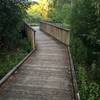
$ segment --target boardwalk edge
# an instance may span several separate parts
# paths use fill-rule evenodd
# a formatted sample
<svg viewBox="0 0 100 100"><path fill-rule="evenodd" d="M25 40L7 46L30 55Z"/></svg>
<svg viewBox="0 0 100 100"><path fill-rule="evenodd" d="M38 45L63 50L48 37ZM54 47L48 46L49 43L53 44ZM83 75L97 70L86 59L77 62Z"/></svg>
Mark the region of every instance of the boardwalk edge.
<svg viewBox="0 0 100 100"><path fill-rule="evenodd" d="M68 49L70 63L71 73L72 77L73 87L74 96L75 100L80 100L80 96L78 88L78 86L76 78L75 68L73 62L72 56L70 51L70 47L68 46L67 50Z"/></svg>
<svg viewBox="0 0 100 100"><path fill-rule="evenodd" d="M9 78L21 65L27 60L36 49L33 49L30 53L25 56L18 64L5 75L0 81L0 86L2 86Z"/></svg>

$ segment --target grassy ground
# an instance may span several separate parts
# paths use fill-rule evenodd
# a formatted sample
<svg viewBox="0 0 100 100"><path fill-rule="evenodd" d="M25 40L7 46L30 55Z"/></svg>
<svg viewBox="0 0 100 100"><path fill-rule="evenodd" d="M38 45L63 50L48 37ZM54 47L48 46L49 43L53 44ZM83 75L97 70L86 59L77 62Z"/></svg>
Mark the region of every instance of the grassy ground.
<svg viewBox="0 0 100 100"><path fill-rule="evenodd" d="M13 50L0 49L0 79L6 74L17 64L19 63L17 62L20 62L28 53L29 52L31 51L31 47L30 43L26 40L23 40L22 46L17 49Z"/></svg>

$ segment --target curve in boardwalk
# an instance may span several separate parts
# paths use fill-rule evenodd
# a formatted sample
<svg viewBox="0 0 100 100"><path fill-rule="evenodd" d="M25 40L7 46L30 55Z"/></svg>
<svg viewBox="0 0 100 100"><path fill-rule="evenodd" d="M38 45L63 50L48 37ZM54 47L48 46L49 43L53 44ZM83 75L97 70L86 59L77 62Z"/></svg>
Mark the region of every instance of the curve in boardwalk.
<svg viewBox="0 0 100 100"><path fill-rule="evenodd" d="M40 31L39 30L38 28L35 28L37 32L36 34L37 46L37 51L31 55L28 59L13 76L14 77L9 84L7 84L0 94L0 100L73 100L73 92L71 79L70 66L69 68L68 53L66 47L62 44L55 40L53 40L53 38L47 35Z"/></svg>

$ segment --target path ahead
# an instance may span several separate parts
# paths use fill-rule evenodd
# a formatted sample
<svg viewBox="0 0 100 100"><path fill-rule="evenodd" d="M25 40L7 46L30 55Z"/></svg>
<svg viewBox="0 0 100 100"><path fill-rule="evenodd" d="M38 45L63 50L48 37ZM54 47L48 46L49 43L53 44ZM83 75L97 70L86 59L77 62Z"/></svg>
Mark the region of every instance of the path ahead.
<svg viewBox="0 0 100 100"><path fill-rule="evenodd" d="M51 37L47 35L40 31L38 30L40 29L36 28L37 32L36 35L37 47L37 51L31 55L31 57L24 63L13 77L15 78L11 79L11 82L7 84L0 94L0 100L73 100L72 97L72 86L70 69L69 65L68 56L67 50L65 46L55 40Z"/></svg>

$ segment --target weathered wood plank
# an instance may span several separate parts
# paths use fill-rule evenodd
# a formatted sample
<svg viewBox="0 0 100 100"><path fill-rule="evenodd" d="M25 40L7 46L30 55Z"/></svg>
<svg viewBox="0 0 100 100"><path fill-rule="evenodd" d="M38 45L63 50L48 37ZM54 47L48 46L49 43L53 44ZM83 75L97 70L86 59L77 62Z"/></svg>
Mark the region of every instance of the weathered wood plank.
<svg viewBox="0 0 100 100"><path fill-rule="evenodd" d="M14 77L10 83L5 86L0 94L0 100L74 100L73 95L73 89L71 77L70 67L68 53L66 47L62 44L56 41L51 37L47 35L40 31L39 30L38 28L34 29L37 31L36 36L37 51L31 55L31 57L27 59L24 64L20 67L14 75L13 77Z"/></svg>

